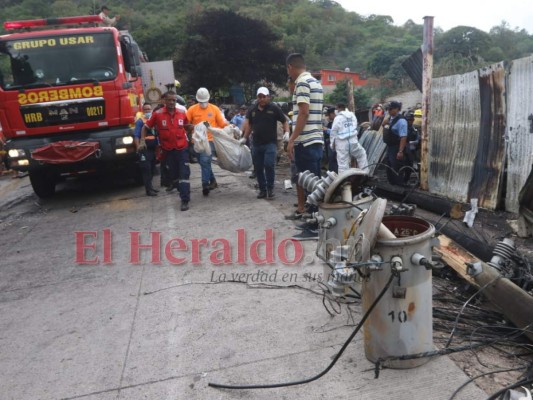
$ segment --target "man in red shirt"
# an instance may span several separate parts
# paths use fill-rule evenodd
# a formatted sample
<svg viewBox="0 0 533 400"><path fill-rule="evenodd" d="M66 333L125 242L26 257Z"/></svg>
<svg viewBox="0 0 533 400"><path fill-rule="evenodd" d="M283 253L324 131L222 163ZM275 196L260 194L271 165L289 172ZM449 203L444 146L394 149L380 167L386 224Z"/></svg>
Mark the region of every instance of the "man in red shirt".
<svg viewBox="0 0 533 400"><path fill-rule="evenodd" d="M139 150L146 146L145 139L149 129L155 128L159 136L160 145L166 156L167 165L169 166L172 182L179 181L178 186L179 193L181 200L181 211L185 211L189 209L190 194L190 184L189 179L190 175L188 145L188 141L184 125L188 124L187 118L185 112L176 108L177 96L175 92L170 91L164 94L165 106L154 112L143 128L141 134L141 140L139 146Z"/></svg>

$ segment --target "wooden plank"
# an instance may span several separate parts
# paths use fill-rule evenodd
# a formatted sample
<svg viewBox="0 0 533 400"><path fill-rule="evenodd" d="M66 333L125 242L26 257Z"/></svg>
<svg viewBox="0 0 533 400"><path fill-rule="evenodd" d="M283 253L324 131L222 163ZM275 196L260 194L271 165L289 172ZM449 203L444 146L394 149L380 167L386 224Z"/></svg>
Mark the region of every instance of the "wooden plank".
<svg viewBox="0 0 533 400"><path fill-rule="evenodd" d="M440 242L440 247L435 248L435 252L442 257L443 262L445 263L453 269L465 280L470 284L476 287L480 287L473 278L466 273L467 268L466 263L471 263L480 261L480 260L460 246L450 238L444 235L440 235L438 238Z"/></svg>

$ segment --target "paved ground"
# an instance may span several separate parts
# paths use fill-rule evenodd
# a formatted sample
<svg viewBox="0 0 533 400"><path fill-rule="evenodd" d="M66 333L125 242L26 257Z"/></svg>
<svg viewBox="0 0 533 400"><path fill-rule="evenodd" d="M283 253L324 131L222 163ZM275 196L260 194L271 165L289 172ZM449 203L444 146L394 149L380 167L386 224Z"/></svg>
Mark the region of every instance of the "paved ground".
<svg viewBox="0 0 533 400"><path fill-rule="evenodd" d="M293 224L285 220L280 210L290 211L295 198L293 191L283 192L281 179L276 201L256 200L252 181L242 174L231 174L216 168L220 187L206 199L200 195L199 166L193 165L193 194L190 212L180 212L176 194L161 193L158 198L145 197L143 189L125 184L108 184L94 181L60 186L58 195L49 201L36 201L26 178L7 182L0 179L0 227L4 235L0 247L0 376L2 399L299 399L447 399L468 377L447 357L437 357L422 367L403 370L384 369L376 381L373 366L364 356L362 334L358 334L332 371L317 381L299 386L265 390L219 390L206 386L210 382L237 384L276 383L304 379L319 373L329 364L354 327L346 311L332 318L324 309L321 295L299 288L276 288L295 284L318 292L318 285L307 277L322 274L322 265L313 258L315 242L303 242L303 259L296 265L288 265L278 252L294 232ZM132 259L132 232L138 232L142 243L161 237L160 255L142 249L139 263ZM266 238L273 231L273 262L261 264L265 247L257 242L258 255L253 254L254 241ZM484 399L487 395L473 384L461 391L456 399ZM86 251L78 252L76 238L85 238ZM111 231L110 245L105 247L104 229ZM98 257L97 265L79 263ZM245 233L244 245L239 246L239 232ZM354 319L360 319L360 308L356 305ZM248 277L248 283L230 282Z"/></svg>

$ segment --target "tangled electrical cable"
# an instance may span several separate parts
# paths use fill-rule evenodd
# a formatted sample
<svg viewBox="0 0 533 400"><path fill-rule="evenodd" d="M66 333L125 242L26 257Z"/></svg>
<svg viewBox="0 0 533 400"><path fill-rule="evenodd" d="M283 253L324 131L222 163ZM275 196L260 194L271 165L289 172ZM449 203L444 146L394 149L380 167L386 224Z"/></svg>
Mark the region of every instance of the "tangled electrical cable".
<svg viewBox="0 0 533 400"><path fill-rule="evenodd" d="M420 184L420 180L418 171L411 166L406 165L401 167L397 172L391 167L387 164L381 162L377 162L368 165L369 171L371 167L378 166L384 167L386 169L396 176L396 178L403 178L405 173L409 172L410 177L413 173L416 178L415 182L411 184L406 183L404 187L410 189L406 194L404 198L401 202L405 202L409 196L413 193Z"/></svg>
<svg viewBox="0 0 533 400"><path fill-rule="evenodd" d="M529 385L533 384L533 378L528 378L515 383L502 389L489 397L487 400L495 400L500 399L502 395L503 395L509 390L517 388L517 387Z"/></svg>
<svg viewBox="0 0 533 400"><path fill-rule="evenodd" d="M507 326L502 323L503 315L494 310L486 309L474 303L474 299L483 292L484 288L478 290L465 301L461 301L457 297L450 294L450 290L443 287L444 281L436 277L433 282L437 292L433 297L434 302L439 303L433 307L434 327L438 331L450 333L446 345L441 349L429 352L399 356L393 356L377 360L375 364L375 377L379 378L379 372L387 360L402 360L433 357L466 351L472 351L486 347L490 347L520 362L518 367L488 371L471 378L457 389L452 395L451 400L465 387L470 383L484 376L493 374L526 369L533 370L530 358L533 354L533 345L523 339L524 332L533 330L533 322L528 326L521 329L511 326ZM308 383L318 379L326 374L336 363L362 326L376 305L388 289L395 275L392 274L388 282L340 350L325 370L311 378L299 381L269 385L246 385L235 386L210 383L209 386L228 389L255 389L291 386ZM296 289L322 296L325 303L325 291L329 290L325 284L316 279L309 276L310 280L316 281L323 292L297 285L281 286L262 283L251 284L243 281L226 281L221 283L232 283L243 284L252 289ZM501 397L507 390L532 383L531 377L529 376L506 387L491 396L490 399L495 400ZM220 284L217 282L188 282L151 292L143 293L146 295L187 285L193 285ZM342 303L335 300L339 307L346 306L349 316L353 320L353 316L350 309L350 303ZM468 344L450 347L452 338ZM521 349L522 353L511 353L504 346ZM342 310L337 308L334 314L328 311L331 316L340 315ZM474 353L480 364L487 368L491 366L484 365ZM335 328L354 326L346 324Z"/></svg>
<svg viewBox="0 0 533 400"><path fill-rule="evenodd" d="M299 385L308 383L317 380L329 372L340 358L348 346L361 328L383 296L385 295L397 274L394 270L389 279L383 288L362 318L352 333L335 356L327 368L315 376L302 380L283 383L259 385L233 385L219 384L210 382L208 385L211 387L225 389L264 389L284 387Z"/></svg>
<svg viewBox="0 0 533 400"><path fill-rule="evenodd" d="M444 347L449 347L453 339L461 341L471 341L472 333L481 330L489 331L481 335L480 333L479 338L493 340L501 340L508 339L507 334L510 329L514 329L518 332L523 333L529 329L529 326L522 329L511 327L505 322L505 318L501 313L490 308L479 305L473 304L473 300L484 291L485 288L490 285L485 285L479 289L465 301L462 301L457 298L461 293L455 293L451 295L449 289L442 286L441 282L446 282L437 277L434 277L434 286L438 291L433 295L434 307L433 305L434 330L449 334ZM522 345L524 341L520 337L513 341L518 345ZM492 280L489 284L493 284Z"/></svg>
<svg viewBox="0 0 533 400"><path fill-rule="evenodd" d="M484 289L491 285L498 279L502 276L497 276L496 278L492 280L487 283L472 295L463 305L459 311L455 320L453 328L450 334L450 336L445 346L446 348L449 347L453 339L454 334L458 324L458 322L465 309L472 299L483 292Z"/></svg>
<svg viewBox="0 0 533 400"><path fill-rule="evenodd" d="M481 299L476 299L484 290L487 285L480 288L465 301L458 300L459 292L452 296L448 289L441 287L441 280L437 277L434 281L434 287L439 291L433 296L434 304L433 310L434 324L434 329L448 335L441 351L446 351L454 348L450 346L452 339L466 344L464 350L470 350L479 364L485 369L494 368L496 365L486 365L480 358L480 350L484 348L490 348L503 356L511 365L506 369L501 369L502 365L498 365L498 369L485 372L470 379L456 390L450 399L452 400L460 390L473 381L487 375L508 371L517 371L527 368L531 368L531 357L533 353L533 345L527 341L524 334L531 331L533 323L521 329L507 324L503 315L497 311L483 305ZM500 391L494 400L504 392ZM474 304L474 298L478 303Z"/></svg>
<svg viewBox="0 0 533 400"><path fill-rule="evenodd" d="M458 388L456 389L449 399L449 400L453 400L457 394L469 384L480 378L484 376L507 372L516 371L523 369L523 367L518 367L520 368L512 368L497 370L495 371L491 371L484 373L478 375L469 379Z"/></svg>

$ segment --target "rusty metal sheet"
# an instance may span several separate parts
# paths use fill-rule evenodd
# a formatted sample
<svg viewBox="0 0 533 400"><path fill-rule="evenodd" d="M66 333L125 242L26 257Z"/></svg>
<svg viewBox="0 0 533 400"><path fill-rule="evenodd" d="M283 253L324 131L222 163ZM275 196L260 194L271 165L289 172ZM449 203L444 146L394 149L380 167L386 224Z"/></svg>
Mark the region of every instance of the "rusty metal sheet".
<svg viewBox="0 0 533 400"><path fill-rule="evenodd" d="M479 83L479 71L474 71L461 75L457 75L434 79L432 84L431 107L431 124L428 131L429 141L429 163L428 182L429 192L461 202L468 202L468 190L473 171L473 166L479 140L480 128L480 112L481 114Z"/></svg>
<svg viewBox="0 0 533 400"><path fill-rule="evenodd" d="M504 139L505 127L505 69L503 63L498 63L479 70L463 74L434 79L431 101L431 125L429 133L430 153L429 176L429 192L462 202L468 202L473 198L478 198L479 207L495 210L499 202L505 155L505 143Z"/></svg>
<svg viewBox="0 0 533 400"><path fill-rule="evenodd" d="M506 135L507 141L507 180L505 206L507 211L519 212L519 195L526 182L533 163L533 55L522 59L514 60L511 64L508 80L507 95L507 104L508 102Z"/></svg>
<svg viewBox="0 0 533 400"><path fill-rule="evenodd" d="M505 98L505 69L503 63L498 63L485 68L479 71L480 104L480 131L470 184L468 192L468 199L477 198L479 207L494 210L498 207L502 187L501 183L503 175L505 156L506 103Z"/></svg>

